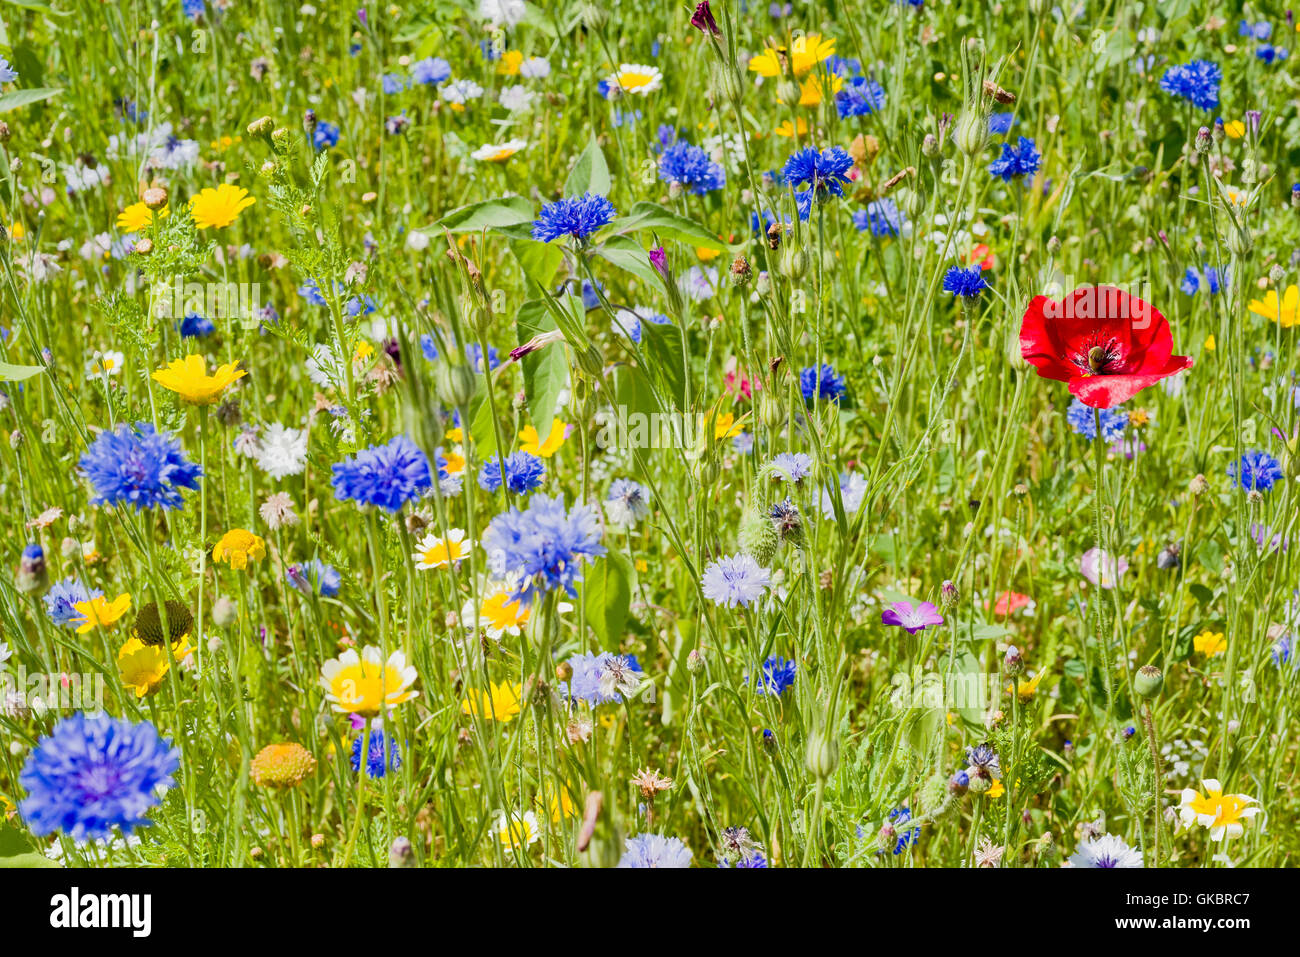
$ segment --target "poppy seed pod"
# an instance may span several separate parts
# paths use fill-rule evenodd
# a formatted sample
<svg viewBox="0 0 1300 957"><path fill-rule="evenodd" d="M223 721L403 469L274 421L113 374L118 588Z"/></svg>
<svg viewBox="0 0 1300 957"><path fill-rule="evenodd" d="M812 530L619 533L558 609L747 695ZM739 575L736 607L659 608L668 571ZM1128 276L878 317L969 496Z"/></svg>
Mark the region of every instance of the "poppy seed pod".
<svg viewBox="0 0 1300 957"><path fill-rule="evenodd" d="M983 152L987 145L989 136L988 131L988 120L982 111L967 109L957 123L954 135L954 142L960 151L969 156L974 156Z"/></svg>
<svg viewBox="0 0 1300 957"><path fill-rule="evenodd" d="M819 780L826 780L833 775L839 764L839 745L837 740L823 729L810 736L807 743L805 755L805 766L807 771Z"/></svg>
<svg viewBox="0 0 1300 957"><path fill-rule="evenodd" d="M453 366L444 362L435 368L435 387L439 399L447 405L456 408L465 408L474 392L475 386L475 375L468 365L460 364Z"/></svg>
<svg viewBox="0 0 1300 957"><path fill-rule="evenodd" d="M1134 678L1134 691L1141 697L1148 699L1154 699L1160 692L1163 685L1164 676L1160 669L1152 665L1145 665L1140 668Z"/></svg>

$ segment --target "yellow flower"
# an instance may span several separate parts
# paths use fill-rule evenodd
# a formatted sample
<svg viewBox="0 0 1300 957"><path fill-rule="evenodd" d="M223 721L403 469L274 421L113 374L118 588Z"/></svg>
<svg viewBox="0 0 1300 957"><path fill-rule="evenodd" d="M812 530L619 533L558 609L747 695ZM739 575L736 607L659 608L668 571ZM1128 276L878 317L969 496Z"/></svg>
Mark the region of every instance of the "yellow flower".
<svg viewBox="0 0 1300 957"><path fill-rule="evenodd" d="M461 706L463 714L490 720L495 720L507 723L512 721L521 711L520 697L522 692L522 684L505 682L499 684L490 682L490 692L479 688L469 688Z"/></svg>
<svg viewBox="0 0 1300 957"><path fill-rule="evenodd" d="M721 251L703 247L696 247L695 251L697 256L702 263L707 263L715 259L721 255Z"/></svg>
<svg viewBox="0 0 1300 957"><path fill-rule="evenodd" d="M1227 650L1226 636L1222 633L1214 633L1207 629L1194 637L1194 648L1196 652L1203 654L1208 658L1212 658L1222 654Z"/></svg>
<svg viewBox="0 0 1300 957"><path fill-rule="evenodd" d="M10 236L13 241L21 241L25 235L25 228L21 222L15 221L11 224L10 231Z"/></svg>
<svg viewBox="0 0 1300 957"><path fill-rule="evenodd" d="M459 562L468 556L473 546L473 542L465 539L465 530L450 528L445 539L432 532L418 543L414 556L417 568L424 570L442 567L454 562Z"/></svg>
<svg viewBox="0 0 1300 957"><path fill-rule="evenodd" d="M800 79L819 63L829 58L835 51L835 38L825 39L818 33L795 38L788 56L786 47L770 47L750 60L749 69L765 77L775 77L783 74L782 61L788 59L795 77Z"/></svg>
<svg viewBox="0 0 1300 957"><path fill-rule="evenodd" d="M227 183L223 183L215 188L205 188L189 202L196 226L200 229L211 227L223 228L235 222L241 212L255 203L255 198L249 195L247 190Z"/></svg>
<svg viewBox="0 0 1300 957"><path fill-rule="evenodd" d="M463 471L465 467L465 460L462 454L454 453L443 453L444 464L441 469L451 475L456 475Z"/></svg>
<svg viewBox="0 0 1300 957"><path fill-rule="evenodd" d="M226 364L215 369L212 375L207 375L204 357L197 355L190 355L182 359L172 360L168 366L152 373L152 378L165 388L178 394L183 400L200 405L210 404L218 400L229 386L236 380L246 375L246 371L239 368L237 363Z"/></svg>
<svg viewBox="0 0 1300 957"><path fill-rule="evenodd" d="M481 162L503 163L527 147L527 142L520 139L512 139L502 144L485 144L472 152L470 157Z"/></svg>
<svg viewBox="0 0 1300 957"><path fill-rule="evenodd" d="M662 73L658 68L650 65L625 63L620 65L618 71L606 80L609 85L619 87L626 94L643 96L662 87Z"/></svg>
<svg viewBox="0 0 1300 957"><path fill-rule="evenodd" d="M107 602L101 595L87 601L74 603L73 607L82 616L82 621L77 630L78 635L91 631L97 627L110 627L118 621L130 607L131 599L129 593L123 593L111 602Z"/></svg>
<svg viewBox="0 0 1300 957"><path fill-rule="evenodd" d="M731 412L725 412L716 416L714 426L714 433L715 441L734 437L743 431L742 424L735 421L735 415Z"/></svg>
<svg viewBox="0 0 1300 957"><path fill-rule="evenodd" d="M498 813L494 829L501 844L507 848L525 848L537 841L539 834L538 822L534 812L528 811L522 815Z"/></svg>
<svg viewBox="0 0 1300 957"><path fill-rule="evenodd" d="M1215 337L1212 333L1206 339L1203 347L1205 351L1209 351L1212 352L1216 350L1216 342Z"/></svg>
<svg viewBox="0 0 1300 957"><path fill-rule="evenodd" d="M1204 797L1195 789L1189 788L1182 790L1179 811L1182 824L1188 828L1197 824L1210 830L1210 840L1220 841L1227 837L1240 837L1244 832L1244 824L1261 809L1250 805L1256 804L1255 799L1243 794L1224 794L1221 783L1214 779L1204 779L1201 783L1207 793Z"/></svg>
<svg viewBox="0 0 1300 957"><path fill-rule="evenodd" d="M212 558L215 563L227 562L235 570L244 570L250 560L259 560L265 556L265 543L262 538L244 529L234 528L225 533L213 549Z"/></svg>
<svg viewBox="0 0 1300 957"><path fill-rule="evenodd" d="M327 660L322 668L320 684L326 692L326 698L337 712L345 714L357 714L367 718L376 717L385 707L390 708L419 696L418 692L410 689L417 677L416 668L407 666L404 653L397 649L385 661L379 648L372 645L364 648L360 656L355 649L348 649L336 659Z"/></svg>
<svg viewBox="0 0 1300 957"><path fill-rule="evenodd" d="M503 75L514 76L519 74L521 65L524 58L522 51L518 50L507 50L501 57L497 67L497 73Z"/></svg>
<svg viewBox="0 0 1300 957"><path fill-rule="evenodd" d="M1246 128L1245 123L1239 120L1225 122L1224 129L1229 138L1238 139L1244 136Z"/></svg>
<svg viewBox="0 0 1300 957"><path fill-rule="evenodd" d="M508 591L502 590L482 600L477 621L493 639L498 640L506 633L516 637L520 634L522 626L526 625L530 616L530 606L523 605L517 600L512 600Z"/></svg>
<svg viewBox="0 0 1300 957"><path fill-rule="evenodd" d="M173 657L178 663L189 656L193 650L189 643L189 636L185 635L169 649L166 644L146 645L139 638L133 637L127 640L119 651L117 662L120 677L124 685L134 691L138 699L157 691L170 668Z"/></svg>
<svg viewBox="0 0 1300 957"><path fill-rule="evenodd" d="M458 426L447 430L445 434L448 441L455 442L462 442L464 434L462 428Z"/></svg>
<svg viewBox="0 0 1300 957"><path fill-rule="evenodd" d="M987 798L999 798L1005 794L1005 789L1000 779L995 779L986 794Z"/></svg>
<svg viewBox="0 0 1300 957"><path fill-rule="evenodd" d="M126 207L118 216L116 220L116 228L124 232L133 233L138 231L153 223L155 214L144 202L138 202ZM169 212L169 208L165 206L157 214L158 218L166 217Z"/></svg>
<svg viewBox="0 0 1300 957"><path fill-rule="evenodd" d="M1016 685L1016 693L1020 703L1024 704L1032 701L1039 685L1047 673L1047 669L1041 669L1028 680L1019 680ZM1012 688L1008 686L1007 690L1009 694Z"/></svg>
<svg viewBox="0 0 1300 957"><path fill-rule="evenodd" d="M823 101L824 91L823 79L819 76L814 75L807 78L800 83L801 97L798 105L810 107L819 105ZM830 75L829 80L829 92L833 94L839 91L843 85L843 79L836 75Z"/></svg>
<svg viewBox="0 0 1300 957"><path fill-rule="evenodd" d="M531 425L525 426L519 434L522 451L543 458L549 458L562 446L565 441L568 425L555 418L550 432L544 443L539 443L539 436L535 427Z"/></svg>
<svg viewBox="0 0 1300 957"><path fill-rule="evenodd" d="M9 799L7 795L0 793L0 819L6 820L12 817L16 810L14 803Z"/></svg>
<svg viewBox="0 0 1300 957"><path fill-rule="evenodd" d="M789 120L784 121L774 129L774 133L779 136L787 138L794 136L796 128L799 135L803 136L807 134L809 129L807 121L802 117L797 117L797 125L792 124Z"/></svg>
<svg viewBox="0 0 1300 957"><path fill-rule="evenodd" d="M552 822L556 824L561 823L563 819L573 817L578 813L577 805L567 787L561 786L557 792L552 792L549 799L549 815Z"/></svg>
<svg viewBox="0 0 1300 957"><path fill-rule="evenodd" d="M297 743L279 743L265 746L251 761L249 768L250 776L254 783L260 786L275 789L295 787L312 774L316 767L316 760L309 750Z"/></svg>
<svg viewBox="0 0 1300 957"><path fill-rule="evenodd" d="M1285 291L1280 301L1276 290L1268 291L1263 301L1255 300L1249 302L1249 311L1281 324L1282 328L1290 328L1297 324L1300 313L1300 288L1292 284Z"/></svg>

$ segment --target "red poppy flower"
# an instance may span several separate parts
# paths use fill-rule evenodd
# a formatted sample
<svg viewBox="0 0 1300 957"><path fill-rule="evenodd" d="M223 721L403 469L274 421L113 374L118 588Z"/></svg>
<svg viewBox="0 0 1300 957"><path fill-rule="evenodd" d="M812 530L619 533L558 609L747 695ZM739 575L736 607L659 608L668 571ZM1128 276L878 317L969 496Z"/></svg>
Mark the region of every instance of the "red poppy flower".
<svg viewBox="0 0 1300 957"><path fill-rule="evenodd" d="M1005 617L1027 606L1031 601L1030 597L1023 594L1008 591L999 597L992 607L995 617ZM989 603L986 601L986 608Z"/></svg>
<svg viewBox="0 0 1300 957"><path fill-rule="evenodd" d="M1140 391L1193 365L1191 357L1173 355L1172 337L1167 321L1159 311L1141 299L1112 286L1081 286L1058 303L1044 295L1033 298L1024 314L1020 336L1021 353L1025 360L1036 367L1039 376L1069 383L1069 391L1089 407L1104 409L1123 403Z"/></svg>
<svg viewBox="0 0 1300 957"><path fill-rule="evenodd" d="M985 244L981 243L975 245L971 250L968 257L968 263L972 265L979 264L982 270L989 270L994 264L994 256L989 246Z"/></svg>

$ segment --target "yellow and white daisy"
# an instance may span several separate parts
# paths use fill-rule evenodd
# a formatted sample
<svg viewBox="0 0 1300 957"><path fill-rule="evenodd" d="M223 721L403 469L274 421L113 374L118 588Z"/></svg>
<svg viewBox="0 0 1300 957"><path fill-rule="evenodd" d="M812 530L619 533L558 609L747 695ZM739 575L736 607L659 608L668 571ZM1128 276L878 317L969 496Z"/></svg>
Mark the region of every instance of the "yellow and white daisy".
<svg viewBox="0 0 1300 957"><path fill-rule="evenodd" d="M527 147L527 142L520 139L512 139L502 144L486 144L473 151L470 156L477 161L486 162L503 163Z"/></svg>
<svg viewBox="0 0 1300 957"><path fill-rule="evenodd" d="M763 52L753 57L749 63L749 70L766 77L775 77L781 75L787 62L796 78L803 78L818 64L833 55L835 51L835 38L823 38L819 33L794 38L791 50L779 46L766 48Z"/></svg>
<svg viewBox="0 0 1300 957"><path fill-rule="evenodd" d="M100 352L96 351L91 360L86 363L86 376L92 378L97 378L105 376L116 376L120 373L126 359L121 351L112 351Z"/></svg>
<svg viewBox="0 0 1300 957"><path fill-rule="evenodd" d="M416 567L423 570L439 568L462 560L468 556L473 546L473 542L465 539L465 530L453 528L449 530L445 539L432 532L418 543L414 557L416 561Z"/></svg>
<svg viewBox="0 0 1300 957"><path fill-rule="evenodd" d="M1204 797L1196 789L1186 788L1181 792L1179 810L1181 822L1187 829L1196 824L1209 829L1211 841L1221 841L1226 837L1238 837L1244 834L1244 824L1260 811L1254 799L1244 794L1224 794L1221 783L1214 779L1205 779L1200 782L1206 793Z"/></svg>
<svg viewBox="0 0 1300 957"><path fill-rule="evenodd" d="M646 95L659 89L662 85L662 73L658 68L650 65L625 63L620 65L619 69L606 80L611 87L619 87L626 95Z"/></svg>
<svg viewBox="0 0 1300 957"><path fill-rule="evenodd" d="M494 828L497 838L505 848L526 848L537 841L539 836L539 826L535 813L531 810L522 814L498 812Z"/></svg>
<svg viewBox="0 0 1300 957"><path fill-rule="evenodd" d="M320 683L326 693L326 699L338 713L357 714L363 717L377 717L384 708L391 708L417 697L418 692L410 689L418 676L415 667L407 665L404 653L397 649L385 661L379 648L373 645L365 647L360 655L353 649L348 649L336 659L330 659L322 666Z"/></svg>

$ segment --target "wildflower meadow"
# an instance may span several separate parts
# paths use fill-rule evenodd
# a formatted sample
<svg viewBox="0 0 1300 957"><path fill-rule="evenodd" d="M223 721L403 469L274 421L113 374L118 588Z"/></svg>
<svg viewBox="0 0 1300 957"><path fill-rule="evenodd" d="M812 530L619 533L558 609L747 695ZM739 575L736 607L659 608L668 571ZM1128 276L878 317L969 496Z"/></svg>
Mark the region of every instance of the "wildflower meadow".
<svg viewBox="0 0 1300 957"><path fill-rule="evenodd" d="M1296 859L1300 582L1300 90L1295 17L1260 2L760 0L422 0L385 6L260 0L16 0L0 8L0 435L0 865L30 868L1280 868Z"/></svg>

